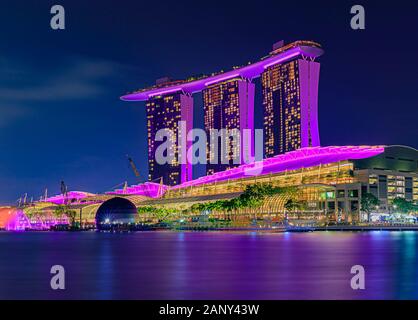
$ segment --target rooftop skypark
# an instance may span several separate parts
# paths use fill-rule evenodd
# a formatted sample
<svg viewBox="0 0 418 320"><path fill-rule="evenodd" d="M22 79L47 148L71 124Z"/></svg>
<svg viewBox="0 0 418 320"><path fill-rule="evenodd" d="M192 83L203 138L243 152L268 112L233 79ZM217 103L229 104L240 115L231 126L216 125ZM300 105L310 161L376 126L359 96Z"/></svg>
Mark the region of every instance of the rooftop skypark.
<svg viewBox="0 0 418 320"><path fill-rule="evenodd" d="M276 49L270 52L267 56L263 57L257 62L242 66L234 67L229 71L223 71L215 72L209 75L204 75L192 76L183 80L175 80L159 83L152 86L140 89L122 96L121 99L127 101L144 101L159 94L166 94L181 91L192 94L201 91L209 85L220 81L237 77L241 77L247 79L251 79L259 77L264 70L269 67L283 62L298 56L305 58L314 59L320 57L324 52L320 44L312 41L296 41Z"/></svg>

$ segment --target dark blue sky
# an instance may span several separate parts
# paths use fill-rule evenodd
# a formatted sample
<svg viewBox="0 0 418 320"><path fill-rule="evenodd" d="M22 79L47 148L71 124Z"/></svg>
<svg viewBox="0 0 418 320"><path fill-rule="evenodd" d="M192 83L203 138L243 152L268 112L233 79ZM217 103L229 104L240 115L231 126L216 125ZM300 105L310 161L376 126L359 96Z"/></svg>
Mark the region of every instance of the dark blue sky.
<svg viewBox="0 0 418 320"><path fill-rule="evenodd" d="M386 6L383 1L361 1L366 10L366 31L353 31L350 27L350 7L358 2L346 1L218 1L66 1L16 0L0 2L0 203L12 203L25 191L37 198L47 186L51 193L58 193L61 179L65 180L70 189L103 192L124 181L136 182L124 155L131 154L144 176L147 170L145 112L143 103L127 103L119 100L119 96L134 89L153 84L156 78L168 75L174 78L182 78L193 74L208 73L258 59L268 53L273 43L282 39L288 42L299 39L315 40L323 45L326 53L321 59L319 106L321 145L398 144L418 147L417 121L418 117L418 34L418 2L401 0ZM50 9L53 4L62 4L66 10L66 31L53 31L50 27ZM201 99L196 95L196 125L202 124ZM256 110L261 108L259 96L256 100Z"/></svg>

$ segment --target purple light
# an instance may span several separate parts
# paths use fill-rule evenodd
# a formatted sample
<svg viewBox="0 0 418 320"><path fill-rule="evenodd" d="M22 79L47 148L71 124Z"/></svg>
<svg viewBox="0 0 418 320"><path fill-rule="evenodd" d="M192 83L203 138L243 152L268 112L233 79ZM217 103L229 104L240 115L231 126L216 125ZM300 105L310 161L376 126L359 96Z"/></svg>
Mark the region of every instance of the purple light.
<svg viewBox="0 0 418 320"><path fill-rule="evenodd" d="M294 57L299 55L301 53L298 51L288 55L280 58L271 62L271 63L266 64L262 67L265 69L267 69L267 68L280 63L286 60L288 60Z"/></svg>
<svg viewBox="0 0 418 320"><path fill-rule="evenodd" d="M156 96L165 94L169 93L173 93L181 90L183 89L180 87L178 88L176 88L172 89L159 92L150 94L147 96L150 98Z"/></svg>
<svg viewBox="0 0 418 320"><path fill-rule="evenodd" d="M205 86L211 86L209 85L213 84L224 81L225 80L231 79L237 77L238 77L241 75L238 73L230 75L223 77L215 79L217 80L212 80L208 82L205 83Z"/></svg>
<svg viewBox="0 0 418 320"><path fill-rule="evenodd" d="M124 194L129 195L140 195L153 198L157 198L163 195L168 188L169 187L165 185L161 185L157 183L149 182L145 182L145 183L128 187L126 190L122 189L118 189L114 191L105 193L107 194L114 195L120 195Z"/></svg>
<svg viewBox="0 0 418 320"><path fill-rule="evenodd" d="M298 60L300 73L300 91L301 113L301 148L321 146L320 145L318 123L318 92L319 78L320 64L316 62L303 60Z"/></svg>
<svg viewBox="0 0 418 320"><path fill-rule="evenodd" d="M231 78L240 76L241 78L251 79L259 77L262 72L268 67L291 59L296 56L301 55L308 57L317 57L323 55L323 50L319 48L309 46L305 46L297 46L282 53L265 59L249 65L219 74L194 81L183 83L169 87L157 88L125 95L121 97L122 100L127 101L147 101L151 95L152 96L168 93L167 90L174 92L181 90L190 94L201 91L207 87L207 85Z"/></svg>
<svg viewBox="0 0 418 320"><path fill-rule="evenodd" d="M330 147L320 147L304 148L257 162L253 164L247 164L225 171L216 173L212 175L203 177L172 187L172 189L176 189L228 180L233 180L242 178L251 177L252 173L257 176L280 173L289 170L295 170L325 164L348 160L364 159L378 155L384 152L384 146L340 146L332 146ZM259 167L262 167L262 173L257 175Z"/></svg>
<svg viewBox="0 0 418 320"><path fill-rule="evenodd" d="M39 230L49 230L53 226L60 224L69 224L69 219L65 216L58 218L53 216L48 212L43 213L45 214L35 216L30 219L21 209L10 208L6 210L0 208L0 226L4 227L6 230L11 231Z"/></svg>
<svg viewBox="0 0 418 320"><path fill-rule="evenodd" d="M94 194L85 192L77 191L69 191L65 197L62 195L57 195L43 200L40 202L49 202L57 204L64 204L67 202L76 202L80 201L80 200L90 196L94 196Z"/></svg>

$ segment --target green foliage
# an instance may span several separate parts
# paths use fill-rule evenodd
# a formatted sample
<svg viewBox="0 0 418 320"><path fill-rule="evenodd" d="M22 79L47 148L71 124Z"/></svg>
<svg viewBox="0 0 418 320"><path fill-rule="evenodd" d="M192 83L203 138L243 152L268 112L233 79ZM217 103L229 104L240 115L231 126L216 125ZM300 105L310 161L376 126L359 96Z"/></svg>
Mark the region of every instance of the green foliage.
<svg viewBox="0 0 418 320"><path fill-rule="evenodd" d="M41 216L45 214L45 212L40 208L35 208L37 207L32 208L31 207L24 209L24 212L26 216L30 219L34 218L32 217Z"/></svg>
<svg viewBox="0 0 418 320"><path fill-rule="evenodd" d="M138 214L152 214L156 216L159 220L163 220L172 214L176 214L180 211L175 209L169 208L161 208L153 206L144 206L142 207L138 207L137 210Z"/></svg>
<svg viewBox="0 0 418 320"><path fill-rule="evenodd" d="M58 205L53 212L53 215L58 218L62 218L63 216L67 216L73 226L74 226L77 214L78 213L74 210L70 210L68 206L64 205Z"/></svg>
<svg viewBox="0 0 418 320"><path fill-rule="evenodd" d="M379 201L377 197L370 193L367 193L363 195L361 199L361 209L365 212L369 214L375 207L379 205L380 202Z"/></svg>
<svg viewBox="0 0 418 320"><path fill-rule="evenodd" d="M230 211L243 208L253 207L257 207L261 206L263 202L266 197L275 195L288 193L293 195L296 191L296 189L292 187L274 187L270 184L254 184L246 187L245 191L238 197L228 200L220 200L213 202L194 204L191 208L192 212L213 211Z"/></svg>
<svg viewBox="0 0 418 320"><path fill-rule="evenodd" d="M365 212L367 213L367 218L370 223L370 213L375 207L379 205L380 202L377 197L370 193L367 193L363 195L361 199L361 209Z"/></svg>
<svg viewBox="0 0 418 320"><path fill-rule="evenodd" d="M415 206L412 202L407 200L403 198L398 197L394 199L393 198L392 204L395 208L396 205L396 210L394 211L398 211L402 213L409 213L414 212L418 210L417 206Z"/></svg>
<svg viewBox="0 0 418 320"><path fill-rule="evenodd" d="M63 205L58 205L55 209L53 213L55 217L56 217L60 218L64 216L66 211L66 207Z"/></svg>
<svg viewBox="0 0 418 320"><path fill-rule="evenodd" d="M289 199L285 204L284 206L287 211L291 211L303 210L304 208L304 206L302 202L297 201L293 199Z"/></svg>

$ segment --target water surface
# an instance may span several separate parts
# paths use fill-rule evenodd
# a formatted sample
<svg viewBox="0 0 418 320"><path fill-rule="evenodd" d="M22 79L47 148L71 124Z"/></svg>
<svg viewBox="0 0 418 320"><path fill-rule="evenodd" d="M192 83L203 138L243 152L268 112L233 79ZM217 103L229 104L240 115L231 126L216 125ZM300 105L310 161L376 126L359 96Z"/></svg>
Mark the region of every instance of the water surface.
<svg viewBox="0 0 418 320"><path fill-rule="evenodd" d="M34 232L18 233L0 232L0 299L414 299L418 298L418 245L416 232L368 232L362 233L340 232L290 233L277 234L196 232L141 232L126 234L87 232L80 233L54 232ZM350 285L350 270L353 265L363 265L366 271L366 291L353 291ZM66 289L55 291L50 288L50 269L52 265L63 265L66 272Z"/></svg>

